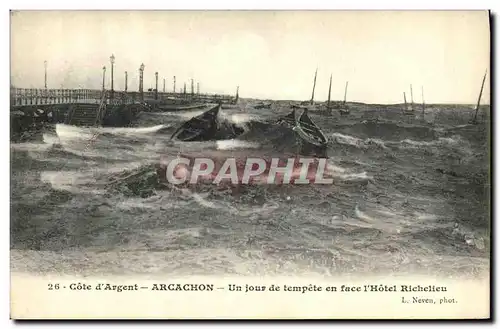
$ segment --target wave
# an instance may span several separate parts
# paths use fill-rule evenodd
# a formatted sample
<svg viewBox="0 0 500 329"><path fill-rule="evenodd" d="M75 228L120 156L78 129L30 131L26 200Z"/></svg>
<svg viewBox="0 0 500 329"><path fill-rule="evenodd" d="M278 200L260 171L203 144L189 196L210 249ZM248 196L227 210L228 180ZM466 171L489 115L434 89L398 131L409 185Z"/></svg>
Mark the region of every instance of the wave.
<svg viewBox="0 0 500 329"><path fill-rule="evenodd" d="M381 121L365 121L361 122L349 124L337 125L333 128L338 133L358 136L363 139L371 138L372 139L379 139L387 141L396 141L405 139L428 140L436 139L440 134L431 126L430 126Z"/></svg>
<svg viewBox="0 0 500 329"><path fill-rule="evenodd" d="M148 127L84 127L74 126L63 124L56 124L55 129L57 137L67 139L78 139L87 138L96 134L122 135L129 136L146 134L150 134L158 131L165 128L169 127L169 125L162 124Z"/></svg>
<svg viewBox="0 0 500 329"><path fill-rule="evenodd" d="M219 150L229 150L241 148L245 149L248 148L259 148L260 144L258 143L239 140L231 139L233 140L222 140L216 141L216 148Z"/></svg>
<svg viewBox="0 0 500 329"><path fill-rule="evenodd" d="M459 138L455 139L456 138L448 138L440 137L439 139L431 141L417 141L409 139L401 140L400 145L408 147L408 146L421 147L435 146L450 145L454 146L458 144L461 140Z"/></svg>

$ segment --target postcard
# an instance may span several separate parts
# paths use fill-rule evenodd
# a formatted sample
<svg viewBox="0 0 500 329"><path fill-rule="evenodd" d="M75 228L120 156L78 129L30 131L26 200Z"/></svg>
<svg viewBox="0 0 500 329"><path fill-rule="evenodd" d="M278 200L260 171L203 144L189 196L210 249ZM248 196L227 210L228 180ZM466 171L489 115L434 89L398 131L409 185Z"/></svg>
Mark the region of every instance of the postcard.
<svg viewBox="0 0 500 329"><path fill-rule="evenodd" d="M490 319L491 192L490 17L489 11L152 11L42 11L15 10L11 12L10 125L10 225L11 319Z"/></svg>

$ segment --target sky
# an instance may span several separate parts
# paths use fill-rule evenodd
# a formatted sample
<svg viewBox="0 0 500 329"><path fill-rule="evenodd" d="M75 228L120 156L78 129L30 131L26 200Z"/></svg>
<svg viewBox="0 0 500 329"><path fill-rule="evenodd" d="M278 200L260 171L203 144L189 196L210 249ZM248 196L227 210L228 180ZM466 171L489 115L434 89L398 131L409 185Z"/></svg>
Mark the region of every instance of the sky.
<svg viewBox="0 0 500 329"><path fill-rule="evenodd" d="M110 88L110 55L115 55L114 76L114 90L124 90L125 71L128 71L128 90L138 90L139 65L144 62L144 89L155 87L155 72L159 73L159 91L165 78L167 91L172 91L174 75L179 89L186 81L189 91L191 78L200 83L200 92L234 94L238 85L241 97L272 99L307 100L311 97L314 72L318 69L315 99L321 101L327 99L329 79L332 74L332 99L343 99L345 82L349 81L347 100L369 103L402 103L404 91L411 101L410 88L412 84L414 102L421 102L423 88L426 103L463 103L472 104L476 103L484 72L488 70L481 103L489 103L490 40L488 12L483 11L166 11L19 11L11 13L11 84L17 87L40 88L44 87L44 61L47 61L48 88L83 88L100 89L102 84L102 67L106 66L106 88Z"/></svg>

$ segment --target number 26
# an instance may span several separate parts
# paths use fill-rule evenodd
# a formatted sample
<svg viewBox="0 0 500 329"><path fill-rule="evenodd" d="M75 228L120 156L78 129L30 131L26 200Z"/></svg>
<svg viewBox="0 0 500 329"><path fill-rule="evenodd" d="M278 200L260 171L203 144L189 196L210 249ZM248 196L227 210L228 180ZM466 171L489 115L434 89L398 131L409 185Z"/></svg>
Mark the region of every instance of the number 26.
<svg viewBox="0 0 500 329"><path fill-rule="evenodd" d="M48 290L58 290L59 288L59 284L50 284L49 282L48 286Z"/></svg>

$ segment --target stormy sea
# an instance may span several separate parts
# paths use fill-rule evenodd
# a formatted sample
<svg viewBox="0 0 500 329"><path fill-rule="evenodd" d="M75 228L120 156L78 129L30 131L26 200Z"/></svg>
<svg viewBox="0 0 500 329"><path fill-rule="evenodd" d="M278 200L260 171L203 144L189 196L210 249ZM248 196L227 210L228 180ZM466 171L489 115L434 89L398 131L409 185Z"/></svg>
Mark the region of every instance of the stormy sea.
<svg viewBox="0 0 500 329"><path fill-rule="evenodd" d="M222 109L220 114L225 122L238 125L244 132L235 139L201 142L170 142L170 136L181 123L203 112L199 110L172 112L141 112L132 128L86 128L60 124L47 126L11 142L11 215L10 224L11 270L15 272L73 274L257 275L300 275L312 273L324 276L385 273L403 274L444 275L448 277L477 276L490 270L490 127L488 111L480 111L480 124L469 124L474 106L452 105L427 105L424 116L417 107L416 116L405 116L398 105L371 105L352 103L350 116L330 115L311 110L309 115L328 137L328 164L333 174L334 184L240 186L237 190L203 183L189 188L159 184L156 169L160 157L187 153L212 157L230 157L236 154L275 155L294 153L297 142L295 131L273 123L291 110L288 102L273 102L271 109L254 109L255 100L240 100L240 104Z"/></svg>

